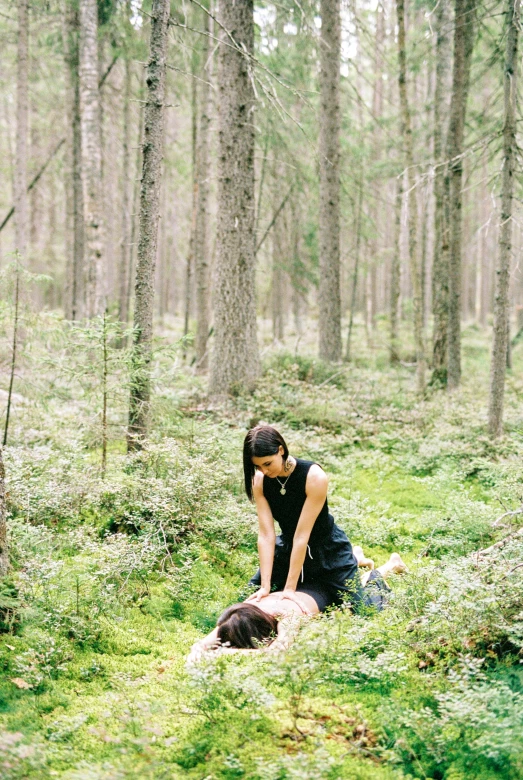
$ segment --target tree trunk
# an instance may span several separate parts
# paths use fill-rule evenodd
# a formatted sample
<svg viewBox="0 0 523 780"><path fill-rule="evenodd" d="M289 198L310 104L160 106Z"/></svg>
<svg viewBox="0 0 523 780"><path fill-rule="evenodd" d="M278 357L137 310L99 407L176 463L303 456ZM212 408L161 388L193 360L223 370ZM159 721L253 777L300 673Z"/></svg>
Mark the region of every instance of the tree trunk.
<svg viewBox="0 0 523 780"><path fill-rule="evenodd" d="M361 238L363 191L363 182L361 176L358 182L357 202L355 212L354 228L355 234L355 249L354 268L352 278L352 284L350 310L345 356L347 362L351 361L351 347L352 335L357 296L357 289L359 269Z"/></svg>
<svg viewBox="0 0 523 780"><path fill-rule="evenodd" d="M221 22L230 35L221 43L219 62L219 126L218 221L214 324L215 335L210 384L210 391L215 396L222 396L240 387L252 387L259 371L259 361L256 331L254 207L254 116L255 100L251 75L251 57L254 45L253 0L244 0L240 3L225 2L220 4ZM236 45L231 47L231 35Z"/></svg>
<svg viewBox="0 0 523 780"><path fill-rule="evenodd" d="M7 445L10 415L13 393L13 389L15 374L18 343L19 318L20 306L20 274L21 266L17 259L16 263L14 295L14 308L13 331L10 366L10 376L8 390L3 440L3 446Z"/></svg>
<svg viewBox="0 0 523 780"><path fill-rule="evenodd" d="M43 203L44 197L44 191L40 184L30 191L28 203L28 245L27 250L31 260L28 264L29 269L35 268L32 260L39 257L43 250L43 239L45 220ZM29 149L28 156L34 159L39 159L41 155L41 132L37 121L38 109L33 99L29 106ZM30 79L34 81L36 74L35 70L36 60L32 57Z"/></svg>
<svg viewBox="0 0 523 780"><path fill-rule="evenodd" d="M488 250L486 223L488 219L489 203L489 194L487 186L487 150L485 149L482 156L482 178L485 183L483 186L483 196L481 199L481 234L480 238L481 244L481 282L480 295L479 322L483 327L487 327L487 319L489 311L489 289L490 267L490 254Z"/></svg>
<svg viewBox="0 0 523 780"><path fill-rule="evenodd" d="M209 249L209 210L208 206L209 194L209 142L212 106L211 82L212 76L212 58L209 36L203 36L202 60L203 64L202 82L200 82L200 117L196 159L198 197L194 241L194 258L196 297L196 349L197 367L200 372L206 371L208 366L207 341L209 332L210 310L210 295L209 272L210 264ZM213 34L213 18L206 13L206 23L209 35Z"/></svg>
<svg viewBox="0 0 523 780"><path fill-rule="evenodd" d="M0 446L0 577L6 577L9 567L7 536L7 518L6 495L5 472L2 453L2 449Z"/></svg>
<svg viewBox="0 0 523 780"><path fill-rule="evenodd" d="M448 365L447 382L450 390L459 386L461 374L461 284L462 226L462 183L463 165L462 160L465 118L470 78L470 69L474 36L474 19L476 0L455 0L455 20L453 78L447 148L448 167L447 172L449 200L449 226L448 305Z"/></svg>
<svg viewBox="0 0 523 780"><path fill-rule="evenodd" d="M487 179L486 158L486 150L484 149L482 153L481 180L481 186L479 190L477 201L477 208L479 228L478 233L478 242L475 283L475 303L474 308L476 325L486 327L486 316L485 279L488 273L487 268L486 229L488 201L488 191L485 183Z"/></svg>
<svg viewBox="0 0 523 780"><path fill-rule="evenodd" d="M428 234L429 206L430 194L428 186L424 183L421 193L421 246L420 271L422 317L423 329L425 333L428 317L428 299L429 291L427 282L428 270Z"/></svg>
<svg viewBox="0 0 523 780"><path fill-rule="evenodd" d="M507 0L507 17L508 29L504 75L504 108L502 194L499 240L498 266L496 272L496 291L494 313L494 325L491 364L489 410L489 434L495 438L503 432L503 406L509 330L509 281L512 240L512 207L515 163L517 151L516 138L517 67L518 45L518 38L520 26L520 0Z"/></svg>
<svg viewBox="0 0 523 780"><path fill-rule="evenodd" d="M416 181L414 167L413 141L410 112L407 91L405 27L405 13L404 0L396 0L398 23L398 42L399 86L402 128L408 184L409 231L409 255L414 315L414 332L417 367L417 384L418 392L423 392L425 384L425 361L423 331L423 320L420 270L418 258L417 217Z"/></svg>
<svg viewBox="0 0 523 780"><path fill-rule="evenodd" d="M268 149L270 137L270 133L271 123L270 125L270 118L266 125L265 134L265 141L264 148L262 152L263 156L262 158L260 175L258 189L258 194L256 200L255 238L256 243L258 240L258 235L261 213L261 209L263 201L263 196L265 177L267 166Z"/></svg>
<svg viewBox="0 0 523 780"><path fill-rule="evenodd" d="M154 284L158 234L160 192L162 171L165 102L165 82L169 16L170 10L169 0L152 0L150 54L146 74L147 94L145 110L140 207L139 237L135 292L134 332L132 364L132 381L129 413L128 450L140 448L148 432L150 397L150 382L154 301Z"/></svg>
<svg viewBox="0 0 523 780"><path fill-rule="evenodd" d="M118 317L120 322L126 327L128 322L127 293L129 282L131 243L131 200L132 196L131 185L130 139L131 121L130 112L131 104L131 84L132 72L130 55L128 51L125 61L123 107L123 135L122 178L121 251L120 255L119 284L119 298Z"/></svg>
<svg viewBox="0 0 523 780"><path fill-rule="evenodd" d="M137 215L139 207L140 187L140 175L142 156L144 130L145 110L143 103L141 103L139 111L139 124L137 138L135 170L132 200L131 226L130 241L130 252L128 256L129 268L127 279L127 290L124 315L124 322L129 322L132 292L134 288L135 274L136 241ZM141 102L144 98L145 75L146 71L144 67L140 80L140 89L139 93Z"/></svg>
<svg viewBox="0 0 523 780"><path fill-rule="evenodd" d="M371 334L376 325L376 316L378 312L378 282L380 251L379 243L381 220L383 211L380 201L382 193L382 184L377 168L375 170L371 184L371 194L370 217L371 229L369 266L367 270L367 329ZM385 11L381 2L376 10L375 59L375 65L372 104L372 116L374 121L371 145L371 165L379 166L383 146L380 122L383 112L383 71L384 67L383 52L385 36Z"/></svg>
<svg viewBox="0 0 523 780"><path fill-rule="evenodd" d="M290 275L291 279L291 286L292 308L294 323L294 327L297 335L301 337L302 331L302 305L305 289L302 270L303 268L300 250L301 239L300 222L301 213L298 193L291 202L292 236L292 259Z"/></svg>
<svg viewBox="0 0 523 780"><path fill-rule="evenodd" d="M25 261L27 250L28 214L27 180L28 126L28 78L29 56L29 9L28 0L18 0L18 35L17 58L17 105L15 167L15 196L14 200L15 216L15 248L20 254L21 258Z"/></svg>
<svg viewBox="0 0 523 780"><path fill-rule="evenodd" d="M86 313L88 317L102 314L104 309L103 266L103 255L104 241L103 230L101 120L98 81L98 24L96 0L80 0L80 92L81 114L82 156L82 177L84 189L85 229L85 254L86 266L85 271Z"/></svg>
<svg viewBox="0 0 523 780"><path fill-rule="evenodd" d="M158 291L157 300L157 310L159 319L163 326L166 310L167 312L165 291L168 291L168 264L166 256L167 234L167 193L170 185L168 171L166 168L163 174L163 178L160 199L160 213L161 217L159 227L158 249L157 256L157 265L155 287ZM168 144L167 137L168 134L166 126L165 139L166 149Z"/></svg>
<svg viewBox="0 0 523 780"><path fill-rule="evenodd" d="M368 349L373 349L373 319L374 321L372 302L372 268L373 264L372 247L369 247L368 242L366 242L366 254L364 282L364 289L363 287L364 297L365 329Z"/></svg>
<svg viewBox="0 0 523 780"><path fill-rule="evenodd" d="M271 287L272 323L273 339L282 342L284 334L284 279L285 271L283 265L285 261L284 246L284 239L285 231L283 222L284 214L281 210L271 229L272 235L272 274ZM279 174L277 162L277 150L274 149L271 170L272 202L276 204L280 196L280 193L285 186L283 176Z"/></svg>
<svg viewBox="0 0 523 780"><path fill-rule="evenodd" d="M79 18L78 11L70 0L66 0L62 10L64 21L63 32L64 57L66 69L66 110L67 134L67 153L68 169L66 177L67 221L67 295L65 309L66 317L72 320L80 319L83 315L84 220L83 209L81 142L81 126L79 84Z"/></svg>
<svg viewBox="0 0 523 780"><path fill-rule="evenodd" d="M192 72L191 89L191 160L192 182L192 199L191 222L189 245L185 271L185 303L183 336L187 338L189 331L189 323L193 301L194 249L198 203L198 177L197 166L198 122L197 69L196 48L193 52L191 74ZM183 349L183 360L187 359L187 341L185 339Z"/></svg>
<svg viewBox="0 0 523 780"><path fill-rule="evenodd" d="M340 250L340 74L341 36L340 0L321 0L320 91L320 195L319 232L320 271L319 290L319 357L324 360L335 361L340 360L342 352L341 327Z"/></svg>
<svg viewBox="0 0 523 780"><path fill-rule="evenodd" d="M392 364L399 362L399 350L398 321L400 290L401 252L401 217L403 201L403 173L396 180L395 224L394 243L394 247L391 268L390 299L390 344L389 348L390 362Z"/></svg>

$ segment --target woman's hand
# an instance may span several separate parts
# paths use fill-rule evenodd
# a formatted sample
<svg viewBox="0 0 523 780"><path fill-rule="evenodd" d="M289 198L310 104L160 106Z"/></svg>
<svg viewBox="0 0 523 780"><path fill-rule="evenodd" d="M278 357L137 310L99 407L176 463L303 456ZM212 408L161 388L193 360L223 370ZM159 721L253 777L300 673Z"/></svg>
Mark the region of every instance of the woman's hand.
<svg viewBox="0 0 523 780"><path fill-rule="evenodd" d="M191 648L190 652L186 660L186 666L196 665L201 659L204 654L209 648L205 646L203 642L199 641L194 644Z"/></svg>
<svg viewBox="0 0 523 780"><path fill-rule="evenodd" d="M270 594L270 587L262 586L254 593L246 599L246 603L251 602L259 602L263 598Z"/></svg>
<svg viewBox="0 0 523 780"><path fill-rule="evenodd" d="M186 660L186 665L190 666L199 662L204 654L208 651L220 645L220 641L218 637L218 627L217 627L205 637L195 642L192 646L189 654Z"/></svg>

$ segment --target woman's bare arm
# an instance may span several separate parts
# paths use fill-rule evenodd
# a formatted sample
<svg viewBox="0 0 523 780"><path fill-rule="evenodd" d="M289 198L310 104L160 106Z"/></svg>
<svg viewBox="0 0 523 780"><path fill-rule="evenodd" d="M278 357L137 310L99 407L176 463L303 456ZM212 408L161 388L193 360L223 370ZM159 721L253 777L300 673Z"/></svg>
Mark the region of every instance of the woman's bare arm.
<svg viewBox="0 0 523 780"><path fill-rule="evenodd" d="M218 627L217 627L205 637L194 643L187 658L187 664L196 663L201 657L203 653L216 647L219 646L218 631Z"/></svg>
<svg viewBox="0 0 523 780"><path fill-rule="evenodd" d="M259 528L258 535L258 548L261 578L261 587L254 596L249 600L258 601L264 596L270 594L272 570L274 559L276 537L272 513L269 505L263 493L263 475L259 471L255 476L253 484L253 490L257 511Z"/></svg>

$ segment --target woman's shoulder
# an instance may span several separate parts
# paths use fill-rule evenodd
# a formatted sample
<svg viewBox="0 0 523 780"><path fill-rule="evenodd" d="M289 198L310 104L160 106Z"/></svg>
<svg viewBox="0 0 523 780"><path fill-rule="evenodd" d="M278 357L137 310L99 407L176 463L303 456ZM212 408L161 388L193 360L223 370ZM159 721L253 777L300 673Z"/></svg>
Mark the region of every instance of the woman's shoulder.
<svg viewBox="0 0 523 780"><path fill-rule="evenodd" d="M312 475L316 475L325 474L323 468L315 461L298 458L295 458L297 466L300 470L307 472L307 475L312 472Z"/></svg>
<svg viewBox="0 0 523 780"><path fill-rule="evenodd" d="M256 471L253 480L253 493L263 494L264 474L260 471Z"/></svg>
<svg viewBox="0 0 523 780"><path fill-rule="evenodd" d="M308 469L306 485L308 491L309 488L322 490L328 486L328 479L324 470L316 463L312 463Z"/></svg>

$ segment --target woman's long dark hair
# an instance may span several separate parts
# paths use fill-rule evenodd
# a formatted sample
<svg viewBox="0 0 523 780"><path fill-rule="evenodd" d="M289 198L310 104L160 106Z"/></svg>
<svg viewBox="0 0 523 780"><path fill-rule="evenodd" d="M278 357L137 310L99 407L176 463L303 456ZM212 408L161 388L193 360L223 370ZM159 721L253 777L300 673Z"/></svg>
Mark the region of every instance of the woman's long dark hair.
<svg viewBox="0 0 523 780"><path fill-rule="evenodd" d="M251 501L253 500L253 481L256 469L252 461L252 457L262 457L274 455L278 452L280 445L283 449L283 458L285 462L288 458L289 452L286 442L278 431L271 426L264 426L260 425L253 428L248 432L244 440L243 455L243 463L246 494Z"/></svg>
<svg viewBox="0 0 523 780"><path fill-rule="evenodd" d="M222 645L226 644L232 647L254 649L261 643L277 633L278 620L273 616L266 613L258 607L250 603L240 603L232 606L224 611L217 621L218 631L218 637Z"/></svg>

